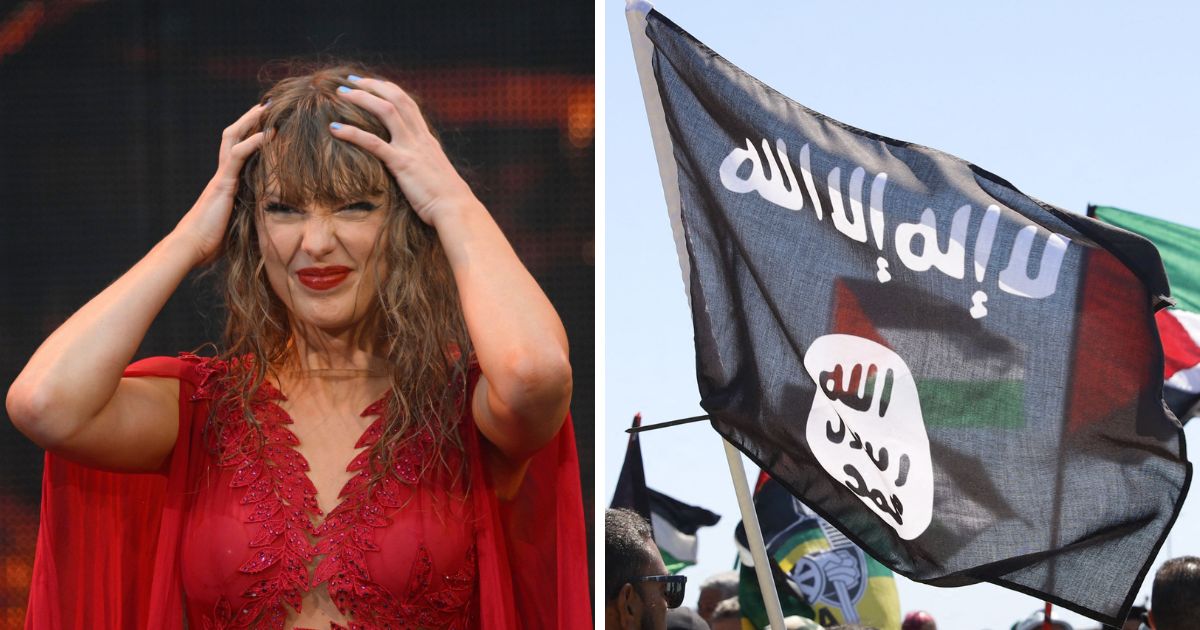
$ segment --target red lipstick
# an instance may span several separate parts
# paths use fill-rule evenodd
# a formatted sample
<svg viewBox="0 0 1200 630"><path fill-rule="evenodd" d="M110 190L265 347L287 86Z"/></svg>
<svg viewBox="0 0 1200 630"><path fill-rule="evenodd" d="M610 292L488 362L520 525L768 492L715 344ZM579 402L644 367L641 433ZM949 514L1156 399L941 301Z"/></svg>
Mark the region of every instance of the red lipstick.
<svg viewBox="0 0 1200 630"><path fill-rule="evenodd" d="M351 271L349 267L339 266L331 266L327 267L312 267L301 269L295 273L301 283L312 290L321 291L332 289L343 282Z"/></svg>

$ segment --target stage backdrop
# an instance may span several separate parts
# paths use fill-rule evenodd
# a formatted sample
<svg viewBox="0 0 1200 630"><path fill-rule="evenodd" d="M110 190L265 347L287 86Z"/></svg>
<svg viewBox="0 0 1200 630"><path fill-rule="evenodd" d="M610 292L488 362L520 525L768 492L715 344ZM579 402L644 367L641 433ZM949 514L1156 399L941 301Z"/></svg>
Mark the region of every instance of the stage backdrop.
<svg viewBox="0 0 1200 630"><path fill-rule="evenodd" d="M575 381L573 406L586 515L593 522L594 352L594 8L590 2L551 2L505 11L484 0L440 4L365 2L218 2L26 1L0 1L0 296L0 381L5 391L39 343L78 308L142 256L191 205L215 170L220 131L256 102L265 87L262 69L284 59L358 58L390 75L419 96L454 157L559 311L568 330ZM15 627L23 619L37 525L42 452L14 429L5 417L0 424L0 627ZM154 323L137 356L172 354L218 340L224 315L210 277L192 274Z"/></svg>

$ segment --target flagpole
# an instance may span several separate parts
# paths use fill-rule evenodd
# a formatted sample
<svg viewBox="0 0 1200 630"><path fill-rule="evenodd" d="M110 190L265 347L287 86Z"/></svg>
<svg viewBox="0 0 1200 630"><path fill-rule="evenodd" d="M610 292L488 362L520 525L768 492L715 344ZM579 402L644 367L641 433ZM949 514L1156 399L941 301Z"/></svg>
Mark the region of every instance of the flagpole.
<svg viewBox="0 0 1200 630"><path fill-rule="evenodd" d="M645 34L647 13L654 8L647 0L626 0L626 15L634 57L661 180L681 271L686 296L691 302L690 281L690 263L686 249L681 216L681 204L678 180L678 167L674 158L671 138L666 124L664 111L653 69L653 44Z"/></svg>
<svg viewBox="0 0 1200 630"><path fill-rule="evenodd" d="M732 480L737 498L747 539L754 562L756 574L771 628L776 629L785 629L781 606L770 567L770 563L754 506L740 452L726 440L722 439Z"/></svg>
<svg viewBox="0 0 1200 630"><path fill-rule="evenodd" d="M639 80L673 232L687 299L691 302L690 279L690 263L684 243L677 165L674 159L672 145L652 65L653 45L645 34L647 13L653 8L650 2L643 0L626 0L626 16ZM756 573L771 627L777 630L785 629L781 607L771 572L765 546L753 504L740 454L728 441L722 439L753 559Z"/></svg>

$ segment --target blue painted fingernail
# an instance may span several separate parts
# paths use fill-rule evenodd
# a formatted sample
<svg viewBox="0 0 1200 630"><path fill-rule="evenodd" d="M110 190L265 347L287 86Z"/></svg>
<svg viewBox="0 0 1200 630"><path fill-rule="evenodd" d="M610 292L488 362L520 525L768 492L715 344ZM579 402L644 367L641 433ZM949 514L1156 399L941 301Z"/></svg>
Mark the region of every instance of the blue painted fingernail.
<svg viewBox="0 0 1200 630"><path fill-rule="evenodd" d="M263 104L264 107L266 107L270 105L272 100L273 99L267 99Z"/></svg>
<svg viewBox="0 0 1200 630"><path fill-rule="evenodd" d="M341 123L337 122L332 122L330 125L331 128L335 130L340 130L343 126Z"/></svg>
<svg viewBox="0 0 1200 630"><path fill-rule="evenodd" d="M351 74L352 75L348 75L347 79L352 82L356 82L360 80L362 78L358 76Z"/></svg>
<svg viewBox="0 0 1200 630"><path fill-rule="evenodd" d="M339 86L337 90L340 93L348 93L352 90L349 87L345 86Z"/></svg>

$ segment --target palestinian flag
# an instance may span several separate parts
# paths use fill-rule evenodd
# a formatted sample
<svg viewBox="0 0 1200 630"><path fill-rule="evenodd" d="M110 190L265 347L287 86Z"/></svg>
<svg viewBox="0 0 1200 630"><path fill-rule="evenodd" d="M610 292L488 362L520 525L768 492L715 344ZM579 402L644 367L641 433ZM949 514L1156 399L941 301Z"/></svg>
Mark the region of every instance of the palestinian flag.
<svg viewBox="0 0 1200 630"><path fill-rule="evenodd" d="M1158 250L1170 284L1170 294L1177 308L1194 313L1200 313L1200 229L1194 228L1112 207L1091 205L1088 209L1088 214L1106 223L1117 226L1151 241Z"/></svg>
<svg viewBox="0 0 1200 630"><path fill-rule="evenodd" d="M1167 303L1169 289L1157 249L1143 237L1033 199L996 174L935 149L851 127L789 99L733 65L646 4L634 1L626 10L650 125L693 318L699 391L715 430L862 550L898 574L941 587L989 581L1042 599L1119 627L1185 498L1192 470L1183 454L1182 427L1162 406L1162 365L1154 312Z"/></svg>
<svg viewBox="0 0 1200 630"><path fill-rule="evenodd" d="M784 616L797 615L809 618L826 627L847 624L855 624L887 630L899 630L901 621L898 594L892 572L856 546L835 528L789 494L783 487L763 473L758 480L754 501L780 599ZM739 588L739 600L744 619L757 629L769 624L743 527L740 523L735 533L741 565Z"/></svg>
<svg viewBox="0 0 1200 630"><path fill-rule="evenodd" d="M1200 230L1170 222L1111 207L1101 206L1089 206L1088 215L1142 236L1154 243L1160 252L1170 284L1171 296L1176 302L1175 308L1158 311L1156 317L1164 354L1164 385L1163 398L1177 418L1185 422L1200 411Z"/></svg>
<svg viewBox="0 0 1200 630"><path fill-rule="evenodd" d="M1164 352L1164 400L1178 419L1184 422L1200 413L1200 314L1179 309L1162 310L1156 315Z"/></svg>
<svg viewBox="0 0 1200 630"><path fill-rule="evenodd" d="M637 433L632 433L628 441L626 454L610 506L612 508L627 508L640 514L651 523L655 542L670 573L675 573L696 563L698 550L697 531L700 527L716 525L721 516L703 508L687 504L647 487L644 474L642 455ZM634 428L640 426L641 416L636 414L633 421Z"/></svg>
<svg viewBox="0 0 1200 630"><path fill-rule="evenodd" d="M655 540L668 571L673 574L688 566L696 564L698 551L697 531L700 527L716 525L719 521L720 516L706 509L684 503L652 489L648 489L651 512L650 516Z"/></svg>

